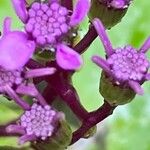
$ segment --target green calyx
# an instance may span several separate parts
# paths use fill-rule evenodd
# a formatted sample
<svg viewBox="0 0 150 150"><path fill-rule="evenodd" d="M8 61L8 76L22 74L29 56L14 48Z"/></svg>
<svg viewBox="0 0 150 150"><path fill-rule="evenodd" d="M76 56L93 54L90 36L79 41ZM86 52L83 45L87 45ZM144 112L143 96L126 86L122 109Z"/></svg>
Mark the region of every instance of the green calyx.
<svg viewBox="0 0 150 150"><path fill-rule="evenodd" d="M37 150L65 150L69 145L71 141L72 137L72 131L70 127L66 121L65 120L61 120L60 123L58 130L56 131L52 137L45 141L37 141L37 143L32 143L32 147L36 149Z"/></svg>
<svg viewBox="0 0 150 150"><path fill-rule="evenodd" d="M99 91L100 93L109 104L113 106L122 105L126 104L132 101L134 98L136 94L131 88L126 87L122 87L113 83L110 78L106 76L104 72L102 72L101 77Z"/></svg>
<svg viewBox="0 0 150 150"><path fill-rule="evenodd" d="M99 0L91 0L91 8L89 12L89 15L88 15L91 21L95 18L99 18L102 22L104 24L105 28L109 29L114 26L121 21L121 20L126 13L128 8L117 9L112 7L109 7L104 4Z"/></svg>

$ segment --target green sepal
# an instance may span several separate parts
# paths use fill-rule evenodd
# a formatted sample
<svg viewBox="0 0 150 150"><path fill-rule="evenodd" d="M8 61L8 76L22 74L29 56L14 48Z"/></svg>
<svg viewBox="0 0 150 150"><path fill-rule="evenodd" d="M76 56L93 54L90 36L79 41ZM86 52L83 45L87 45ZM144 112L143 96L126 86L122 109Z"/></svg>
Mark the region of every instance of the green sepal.
<svg viewBox="0 0 150 150"><path fill-rule="evenodd" d="M60 126L58 130L57 131L54 136L53 136L49 139L45 141L37 141L36 143L32 143L32 146L37 150L65 150L69 145L71 141L72 137L72 131L70 127L66 121L65 120L61 120L63 121L60 121Z"/></svg>
<svg viewBox="0 0 150 150"><path fill-rule="evenodd" d="M83 138L88 138L93 137L93 136L97 131L97 126L95 126L91 128L84 134Z"/></svg>
<svg viewBox="0 0 150 150"><path fill-rule="evenodd" d="M98 0L91 0L91 8L88 15L90 20L92 21L95 18L99 18L102 22L104 24L105 28L109 29L114 26L121 21L121 20L126 13L128 8L120 9L116 9L112 7L108 7Z"/></svg>
<svg viewBox="0 0 150 150"><path fill-rule="evenodd" d="M50 51L51 50L44 50L46 51L36 53L34 56L36 60L43 61L50 61L55 59L55 53Z"/></svg>
<svg viewBox="0 0 150 150"><path fill-rule="evenodd" d="M113 106L126 104L127 103L131 102L134 98L136 94L131 88L127 87L122 87L118 85L113 83L111 79L112 78L107 77L104 72L102 72L100 82L99 91L100 93L109 104Z"/></svg>

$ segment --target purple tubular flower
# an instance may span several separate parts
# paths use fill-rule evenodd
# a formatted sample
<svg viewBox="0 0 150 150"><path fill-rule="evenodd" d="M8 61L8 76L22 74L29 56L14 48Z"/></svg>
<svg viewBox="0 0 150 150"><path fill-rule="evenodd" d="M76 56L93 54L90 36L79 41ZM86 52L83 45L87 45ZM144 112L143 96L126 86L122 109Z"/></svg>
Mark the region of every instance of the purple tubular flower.
<svg viewBox="0 0 150 150"><path fill-rule="evenodd" d="M11 25L11 19L7 17L6 19L5 17L3 28L3 35L0 40L0 66L8 70L13 70L22 68L27 62L32 55L35 49L35 44L33 41L29 40L28 41L28 36L24 32L16 31L11 31L10 27Z"/></svg>
<svg viewBox="0 0 150 150"><path fill-rule="evenodd" d="M24 144L25 142L32 141L41 140L45 140L53 135L54 131L57 129L59 121L64 117L62 113L58 112L53 109L48 105L43 106L43 105L36 103L34 103L30 108L28 111L25 111L16 124L12 124L8 126L7 125L6 131L9 133L17 133L21 135L21 136L19 139L19 144Z"/></svg>
<svg viewBox="0 0 150 150"><path fill-rule="evenodd" d="M102 42L105 49L106 55L106 60L98 56L94 56L92 57L92 61L102 68L107 74L108 76L112 77L115 81L116 84L121 85L128 86L134 90L137 94L143 94L143 90L140 85L146 80L149 80L149 77L148 70L150 66L150 63L146 57L145 53L147 52L150 47L150 36L144 43L139 50L137 50L129 45L122 48L119 48L113 49L111 43L108 38L104 27L99 19L94 19L93 24Z"/></svg>
<svg viewBox="0 0 150 150"><path fill-rule="evenodd" d="M78 1L72 14L71 16L70 14L70 10L69 10L65 7L61 6L61 5L58 0L49 1L49 3L35 2L32 5L28 10L24 11L25 5L24 1L16 0L12 0L12 2L15 7L14 7L19 18L29 18L27 19L21 19L25 24L25 29L27 32L34 40L38 45L44 47L44 46L53 47L56 51L56 55L62 56L61 60L57 60L61 57L56 57L56 59L60 67L67 70L72 70L79 69L82 64L80 60L81 60L81 56L76 52L72 49L66 46L61 46L67 48L65 53L62 53L56 48L61 47L57 45L59 45L65 43L65 39L68 34L71 30L74 27L80 23L84 18L88 12L90 8L90 4L89 0L78 0ZM62 59L64 58L73 58L71 59L76 61L72 61L70 63L70 59ZM24 17L24 15L26 11L27 13L27 17ZM22 8L23 13L19 13ZM74 51L74 55L72 55L72 51ZM70 49L71 52L67 51ZM21 1L19 2L16 1ZM78 65L75 64L80 64Z"/></svg>
<svg viewBox="0 0 150 150"><path fill-rule="evenodd" d="M12 3L14 8L16 12L16 13L22 21L23 22L25 23L26 22L28 17L26 8L25 4L25 0L12 0Z"/></svg>

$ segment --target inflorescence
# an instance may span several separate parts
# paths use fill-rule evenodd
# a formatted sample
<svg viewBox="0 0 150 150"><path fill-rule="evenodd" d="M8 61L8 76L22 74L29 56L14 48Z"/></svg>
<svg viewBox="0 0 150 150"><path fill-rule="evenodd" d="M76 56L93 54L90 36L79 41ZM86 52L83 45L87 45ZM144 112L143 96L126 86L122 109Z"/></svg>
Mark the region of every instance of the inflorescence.
<svg viewBox="0 0 150 150"><path fill-rule="evenodd" d="M96 17L93 21L91 18L91 27L85 37L74 47L72 41L68 43L65 41L68 36L73 30L77 30L79 25L84 19L90 11L91 3L89 0L77 0L74 9L72 6L74 1L62 0L33 1L31 5L27 5L27 1L23 0L11 0L17 15L24 24L24 30L22 31L17 30L11 31L11 18L7 17L4 20L3 27L3 31L0 38L0 93L7 97L8 99L16 102L24 111L17 121L14 121L6 125L4 129L0 130L0 136L2 131L2 135L19 135L19 144L23 144L27 142L32 142L32 144L42 143L42 147L45 141L48 143L53 142L59 147L62 144L69 144L62 147L65 147L83 137L98 123L110 115L117 106L128 102L132 100L136 94L143 95L143 90L141 86L145 81L150 80L150 73L148 73L150 66L150 62L145 54L150 48L150 36L138 50L129 45L120 48L120 47L114 49L106 33L105 28L101 21ZM78 52L82 53L88 48L97 35L98 34L105 48L106 56L106 60L96 55L92 57L92 61L103 69L100 85L100 91L102 86L102 91L106 97L104 95L104 104L96 111L88 113L82 106L75 88L73 87L71 78L74 72L80 69L83 64L83 60L81 55ZM82 124L80 128L72 134L71 129L65 121L65 116L50 105L55 99L55 98L63 100L77 116L81 120ZM100 0L99 2L108 8L106 11L111 7L117 11L128 8L131 1L129 0ZM49 54L54 54L52 59L43 49L50 50L51 47L55 50L48 53ZM37 52L43 53L41 54L42 60L37 58ZM61 136L58 141L61 144L57 144L57 139L59 135ZM28 103L25 96L32 100ZM62 141L68 138L68 141Z"/></svg>
<svg viewBox="0 0 150 150"><path fill-rule="evenodd" d="M26 31L32 34L32 35L36 40L37 44L42 45L46 44L53 45L57 42L60 42L63 35L67 33L70 28L69 22L70 18L69 16L69 12L66 8L62 6L57 2L50 3L49 5L45 3L41 3L35 2L35 4L34 2L29 10L28 9L29 18L26 25L25 26Z"/></svg>

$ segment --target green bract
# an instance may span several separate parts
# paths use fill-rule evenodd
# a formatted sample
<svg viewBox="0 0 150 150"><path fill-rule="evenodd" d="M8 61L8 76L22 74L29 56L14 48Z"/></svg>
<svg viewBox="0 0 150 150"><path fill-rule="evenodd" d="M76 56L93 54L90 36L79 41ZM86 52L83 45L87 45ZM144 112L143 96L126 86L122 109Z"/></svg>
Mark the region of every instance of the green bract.
<svg viewBox="0 0 150 150"><path fill-rule="evenodd" d="M120 86L113 83L110 78L106 76L104 72L102 72L100 83L100 85L99 90L101 94L108 103L114 106L121 105L131 102L134 98L136 94L135 93L131 88L127 88L121 87Z"/></svg>
<svg viewBox="0 0 150 150"><path fill-rule="evenodd" d="M102 22L104 24L105 28L109 29L114 26L121 21L121 20L126 13L128 8L116 9L112 7L108 7L101 2L101 0L91 0L91 8L89 12L89 17L91 21L95 18L99 18Z"/></svg>

